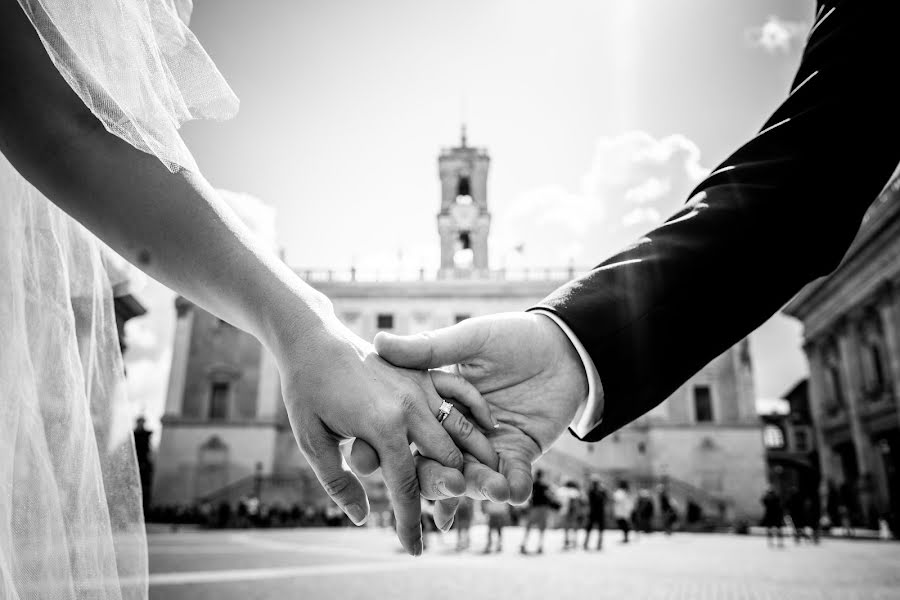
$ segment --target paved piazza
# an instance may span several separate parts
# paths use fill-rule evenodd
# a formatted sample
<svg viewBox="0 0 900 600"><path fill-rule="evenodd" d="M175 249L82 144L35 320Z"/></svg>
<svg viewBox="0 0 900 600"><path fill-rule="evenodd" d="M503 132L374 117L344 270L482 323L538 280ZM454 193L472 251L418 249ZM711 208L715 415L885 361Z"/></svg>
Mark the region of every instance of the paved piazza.
<svg viewBox="0 0 900 600"><path fill-rule="evenodd" d="M475 551L454 553L455 533L440 539L432 533L429 549L422 558L406 557L387 529L327 529L188 531L176 533L154 533L149 536L152 599L265 599L269 598L435 600L606 598L751 599L817 599L821 598L900 599L900 544L894 542L826 540L819 546L786 544L786 550L768 549L764 538L754 536L679 534L667 538L660 534L644 536L635 544L620 545L618 532L608 532L603 552L561 551L561 533L549 531L543 555L519 556L520 528L506 529L504 553L485 556ZM485 537L484 526L472 528L473 548L482 549Z"/></svg>

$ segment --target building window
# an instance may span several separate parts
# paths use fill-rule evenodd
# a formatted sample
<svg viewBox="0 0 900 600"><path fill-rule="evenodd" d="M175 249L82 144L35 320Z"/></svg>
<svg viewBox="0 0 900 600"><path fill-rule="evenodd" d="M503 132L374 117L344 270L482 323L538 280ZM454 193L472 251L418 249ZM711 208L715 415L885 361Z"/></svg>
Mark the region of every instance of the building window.
<svg viewBox="0 0 900 600"><path fill-rule="evenodd" d="M472 316L468 314L458 314L456 315L455 316L455 323L459 323L470 318Z"/></svg>
<svg viewBox="0 0 900 600"><path fill-rule="evenodd" d="M784 449L785 445L785 438L783 430L779 426L772 424L767 424L764 428L763 432L764 444L767 449Z"/></svg>
<svg viewBox="0 0 900 600"><path fill-rule="evenodd" d="M793 433L794 443L794 450L798 452L809 452L811 449L810 436L808 428L795 428Z"/></svg>
<svg viewBox="0 0 900 600"><path fill-rule="evenodd" d="M228 405L230 386L229 382L213 382L211 388L209 408L208 416L210 420L225 420L228 416Z"/></svg>
<svg viewBox="0 0 900 600"><path fill-rule="evenodd" d="M838 365L832 365L828 367L828 375L831 394L832 404L842 409L845 405L843 394L842 380Z"/></svg>
<svg viewBox="0 0 900 600"><path fill-rule="evenodd" d="M711 388L706 385L698 385L693 387L694 393L695 420L699 423L706 423L714 421L713 406Z"/></svg>
<svg viewBox="0 0 900 600"><path fill-rule="evenodd" d="M389 313L382 313L377 315L377 328L381 330L389 330L394 328L394 315Z"/></svg>
<svg viewBox="0 0 900 600"><path fill-rule="evenodd" d="M872 393L877 393L883 390L885 381L883 367L882 358L879 346L873 343L868 346L869 368L870 366L869 381L869 388Z"/></svg>

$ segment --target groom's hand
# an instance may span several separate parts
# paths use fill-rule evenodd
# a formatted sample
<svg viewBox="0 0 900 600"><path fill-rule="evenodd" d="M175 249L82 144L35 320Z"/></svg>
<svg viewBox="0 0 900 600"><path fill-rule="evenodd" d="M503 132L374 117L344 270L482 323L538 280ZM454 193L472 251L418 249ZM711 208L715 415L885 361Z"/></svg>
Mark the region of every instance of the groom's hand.
<svg viewBox="0 0 900 600"><path fill-rule="evenodd" d="M565 333L547 316L531 313L505 313L469 319L450 327L412 336L397 336L381 332L375 339L375 347L381 357L398 367L425 369L456 365L457 371L483 394L501 427L486 433L500 457L500 470L508 482L508 499L517 504L527 501L532 489L532 465L567 428L587 394L587 380L583 363ZM467 457L464 471L468 496L502 501L506 499L496 473ZM370 473L378 467L378 456L368 445L357 440L351 453L351 464L357 472ZM428 490L435 486L433 479L441 478L442 468L428 459L419 456L417 467L421 489ZM439 500L435 513L435 520L439 527L447 528L451 523L456 501L441 501L440 495L435 497Z"/></svg>

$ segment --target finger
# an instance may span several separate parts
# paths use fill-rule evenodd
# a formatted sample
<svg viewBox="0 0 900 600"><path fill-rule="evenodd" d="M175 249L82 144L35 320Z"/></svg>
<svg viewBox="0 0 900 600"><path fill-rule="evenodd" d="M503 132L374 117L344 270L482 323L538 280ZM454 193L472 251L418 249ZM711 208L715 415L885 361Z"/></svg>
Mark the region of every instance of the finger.
<svg viewBox="0 0 900 600"><path fill-rule="evenodd" d="M434 508L434 520L436 525L440 530L445 532L450 530L454 522L455 514L460 502L460 498L445 498L447 499L436 500Z"/></svg>
<svg viewBox="0 0 900 600"><path fill-rule="evenodd" d="M485 435L472 424L460 411L453 409L441 424L436 418L432 416L434 424L443 429L458 449L471 454L476 460L497 471L499 470L499 458L493 446Z"/></svg>
<svg viewBox="0 0 900 600"><path fill-rule="evenodd" d="M476 424L485 430L498 428L499 424L493 416L488 403L475 387L460 375L438 370L433 370L429 372L435 389L442 398L451 399L456 403L466 407L475 419Z"/></svg>
<svg viewBox="0 0 900 600"><path fill-rule="evenodd" d="M415 458L418 479L422 496L429 500L438 500L462 496L466 491L466 482L464 476L459 470L446 467L431 459L416 453Z"/></svg>
<svg viewBox="0 0 900 600"><path fill-rule="evenodd" d="M323 429L321 423L315 423L306 430L307 437L301 440L298 434L298 444L324 489L332 499L356 525L363 525L368 517L369 509L368 500L361 483L351 471L344 469L342 457L337 440Z"/></svg>
<svg viewBox="0 0 900 600"><path fill-rule="evenodd" d="M533 483L532 474L532 460L523 453L516 451L504 451L501 456L500 470L509 486L509 501L513 504L522 504L528 500L532 492Z"/></svg>
<svg viewBox="0 0 900 600"><path fill-rule="evenodd" d="M437 461L447 467L454 468L461 471L463 467L463 455L448 430L444 428L437 418L437 411L442 401L433 391L424 392L428 398L427 402L412 397L403 400L403 411L408 427L409 439L414 443L421 454ZM470 430L475 428L469 424Z"/></svg>
<svg viewBox="0 0 900 600"><path fill-rule="evenodd" d="M466 483L466 490L465 495L475 499L485 499L495 502L507 502L510 498L510 487L505 476L477 461L473 456L466 454L463 473Z"/></svg>
<svg viewBox="0 0 900 600"><path fill-rule="evenodd" d="M392 439L375 446L381 460L382 474L392 502L395 517L397 534L401 543L408 553L415 556L421 555L423 548L421 518L421 509L420 490L414 460L405 439Z"/></svg>
<svg viewBox="0 0 900 600"><path fill-rule="evenodd" d="M369 475L375 472L380 466L379 459L377 454L373 447L364 440L357 438L352 441L351 450L349 456L349 463L354 472L361 475Z"/></svg>
<svg viewBox="0 0 900 600"><path fill-rule="evenodd" d="M489 331L488 322L483 317L469 319L449 327L410 336L398 336L385 332L379 332L374 339L375 350L386 360L396 366L420 369L434 368L468 361L475 357L485 342Z"/></svg>

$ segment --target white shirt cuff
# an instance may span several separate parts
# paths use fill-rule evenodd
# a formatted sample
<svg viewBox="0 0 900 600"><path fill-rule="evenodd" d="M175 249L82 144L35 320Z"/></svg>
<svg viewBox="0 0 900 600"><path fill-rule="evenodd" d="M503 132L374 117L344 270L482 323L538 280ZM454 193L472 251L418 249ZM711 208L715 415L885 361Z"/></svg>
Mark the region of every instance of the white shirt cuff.
<svg viewBox="0 0 900 600"><path fill-rule="evenodd" d="M581 404L570 426L573 433L580 438L584 437L601 423L604 404L604 397L602 384L597 370L590 355L567 324L557 315L550 311L542 309L534 309L529 311L549 317L566 334L582 361L585 370L588 386L587 397Z"/></svg>

